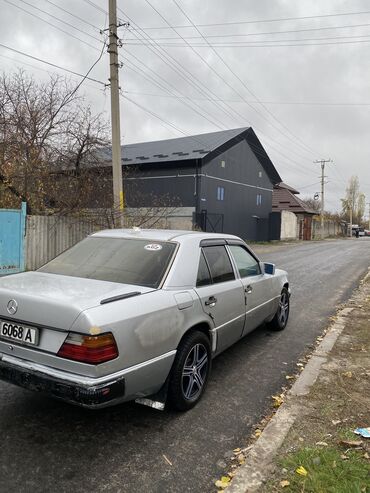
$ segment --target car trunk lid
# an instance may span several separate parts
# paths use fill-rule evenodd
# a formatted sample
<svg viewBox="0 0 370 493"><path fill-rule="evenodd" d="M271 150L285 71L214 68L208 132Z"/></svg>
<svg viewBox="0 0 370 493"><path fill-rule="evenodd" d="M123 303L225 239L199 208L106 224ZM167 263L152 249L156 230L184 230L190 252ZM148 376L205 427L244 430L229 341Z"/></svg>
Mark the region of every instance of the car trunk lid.
<svg viewBox="0 0 370 493"><path fill-rule="evenodd" d="M0 278L0 318L21 321L32 325L48 327L68 331L79 314L86 309L100 305L102 301L110 300L114 301L115 297L128 296L132 293L145 293L153 290L150 288L104 281L37 272L28 272ZM7 306L10 300L15 300L17 304L17 309L15 313L8 313Z"/></svg>

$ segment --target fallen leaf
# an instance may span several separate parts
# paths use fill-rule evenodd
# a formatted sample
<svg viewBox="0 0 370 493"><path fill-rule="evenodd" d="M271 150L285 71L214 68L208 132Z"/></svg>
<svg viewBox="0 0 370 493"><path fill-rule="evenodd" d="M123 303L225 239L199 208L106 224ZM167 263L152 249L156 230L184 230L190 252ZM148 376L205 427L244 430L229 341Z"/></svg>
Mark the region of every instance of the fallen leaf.
<svg viewBox="0 0 370 493"><path fill-rule="evenodd" d="M297 363L296 366L301 367L305 366L304 365L303 363Z"/></svg>
<svg viewBox="0 0 370 493"><path fill-rule="evenodd" d="M239 454L241 452L241 448L237 448L233 450L234 454Z"/></svg>
<svg viewBox="0 0 370 493"><path fill-rule="evenodd" d="M339 444L347 447L360 447L362 446L362 442L361 440L357 441L358 440L354 441L341 440L340 439Z"/></svg>
<svg viewBox="0 0 370 493"><path fill-rule="evenodd" d="M341 420L332 420L332 424L335 425L337 425L341 423Z"/></svg>
<svg viewBox="0 0 370 493"><path fill-rule="evenodd" d="M370 455L366 452L365 451L364 458L366 459L370 459Z"/></svg>
<svg viewBox="0 0 370 493"><path fill-rule="evenodd" d="M344 460L349 460L349 457L347 455L343 454L341 454L341 458Z"/></svg>
<svg viewBox="0 0 370 493"><path fill-rule="evenodd" d="M282 397L281 395L279 396L272 396L273 402L274 400L273 406L276 407L280 407L283 402L284 402Z"/></svg>
<svg viewBox="0 0 370 493"><path fill-rule="evenodd" d="M227 487L231 480L230 477L226 476L222 476L220 480L218 480L215 482L215 486L219 488L224 489Z"/></svg>
<svg viewBox="0 0 370 493"><path fill-rule="evenodd" d="M323 441L318 441L320 442L316 442L316 445L321 446L328 446L328 445L327 443Z"/></svg>
<svg viewBox="0 0 370 493"><path fill-rule="evenodd" d="M290 481L286 480L282 480L280 483L280 485L282 488L286 487L290 485Z"/></svg>
<svg viewBox="0 0 370 493"><path fill-rule="evenodd" d="M260 429L256 429L255 432L255 436L258 437L262 434L262 431Z"/></svg>
<svg viewBox="0 0 370 493"><path fill-rule="evenodd" d="M300 466L296 469L296 473L302 476L306 476L308 475L308 471L302 466Z"/></svg>
<svg viewBox="0 0 370 493"><path fill-rule="evenodd" d="M352 378L353 377L353 373L351 371L347 371L347 372L342 373L342 376L349 378Z"/></svg>
<svg viewBox="0 0 370 493"><path fill-rule="evenodd" d="M216 487L221 489L225 489L228 485L227 483L224 483L219 480L218 479L215 483L215 485Z"/></svg>
<svg viewBox="0 0 370 493"><path fill-rule="evenodd" d="M287 380L295 379L295 376L293 375L286 375L285 379L286 377L286 381Z"/></svg>

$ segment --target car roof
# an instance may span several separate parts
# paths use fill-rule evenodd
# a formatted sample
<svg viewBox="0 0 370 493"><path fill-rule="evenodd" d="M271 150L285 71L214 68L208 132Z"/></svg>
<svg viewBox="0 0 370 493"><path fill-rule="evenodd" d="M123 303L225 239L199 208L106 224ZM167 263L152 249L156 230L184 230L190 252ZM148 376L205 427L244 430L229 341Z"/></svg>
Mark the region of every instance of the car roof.
<svg viewBox="0 0 370 493"><path fill-rule="evenodd" d="M202 240L203 239L212 239L221 238L238 239L238 236L220 233L210 233L193 231L183 230L148 229L135 228L131 229L111 229L99 231L90 235L93 237L127 238L134 239L139 239L163 241L180 241L191 238Z"/></svg>

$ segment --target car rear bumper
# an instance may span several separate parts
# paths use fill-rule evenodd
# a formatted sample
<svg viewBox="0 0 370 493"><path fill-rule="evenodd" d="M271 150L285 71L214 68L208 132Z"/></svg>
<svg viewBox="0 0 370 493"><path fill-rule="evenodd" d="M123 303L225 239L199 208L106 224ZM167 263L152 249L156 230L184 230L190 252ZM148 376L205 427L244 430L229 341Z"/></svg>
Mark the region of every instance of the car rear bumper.
<svg viewBox="0 0 370 493"><path fill-rule="evenodd" d="M158 390L166 379L176 351L171 352L135 366L107 376L98 378L92 378L73 374L56 369L41 365L0 353L0 380L34 391L41 392L76 405L93 409L110 406L117 403L148 395Z"/></svg>
<svg viewBox="0 0 370 493"><path fill-rule="evenodd" d="M110 404L111 401L118 400L125 396L125 379L122 377L116 380L109 381L103 384L93 386L79 384L75 382L66 381L66 380L30 369L22 368L16 365L6 362L0 361L0 379L30 390L46 393L52 396L80 406L94 408L103 407Z"/></svg>

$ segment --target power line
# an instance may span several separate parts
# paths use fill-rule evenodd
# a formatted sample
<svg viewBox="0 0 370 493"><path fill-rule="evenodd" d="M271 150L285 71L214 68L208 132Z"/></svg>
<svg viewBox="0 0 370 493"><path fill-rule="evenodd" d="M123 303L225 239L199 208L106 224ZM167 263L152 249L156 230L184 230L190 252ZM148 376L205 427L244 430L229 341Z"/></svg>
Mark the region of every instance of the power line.
<svg viewBox="0 0 370 493"><path fill-rule="evenodd" d="M99 49L87 42L69 32L64 30L52 23L35 14L20 6L15 4L9 0L3 0L3 2L5 2L37 19L42 21L63 33L79 41L93 49L97 51L101 51Z"/></svg>
<svg viewBox="0 0 370 493"><path fill-rule="evenodd" d="M330 30L339 29L350 29L362 27L369 27L370 25L369 23L357 24L338 26L327 26L312 28L272 31L270 31L252 33L248 33L218 34L203 34L199 36L182 36L188 40L196 39L213 38L223 38L246 37L250 37L266 35L285 34L289 34L306 32ZM167 37L158 37L152 38L157 41L172 40L178 39L178 37L169 36ZM196 30L198 26L194 25L186 27L194 27Z"/></svg>
<svg viewBox="0 0 370 493"><path fill-rule="evenodd" d="M291 132L289 128L278 119L263 103L261 103L257 96L239 76L216 50L212 47L212 51L213 51L217 57L235 78L239 81L252 97L256 99L256 100L271 117L295 139L299 143L301 148L308 149L310 153L312 150L298 138L295 134ZM188 15L182 8L176 0L172 0L173 2L192 25L203 38L201 31L197 28L192 20ZM239 95L244 101L246 100L243 97ZM208 40L205 39L206 43L209 44ZM256 110L252 105L251 107L256 111ZM234 88L234 92L238 93ZM148 3L148 0L145 1Z"/></svg>
<svg viewBox="0 0 370 493"><path fill-rule="evenodd" d="M53 72L50 71L45 68L39 67L35 65L19 60L19 59L0 54L1 59L2 58L7 59L13 62L18 62L22 64L22 66L28 66L36 70L42 71L48 73L49 75ZM85 83L85 85L87 85L92 88L102 93L102 89L97 89L96 85ZM59 67L54 67L63 71L67 71L69 70L62 67L58 68ZM83 74L75 74L77 75L72 77L75 79L78 75L78 77L83 77ZM102 84L106 85L102 82ZM86 79L89 80L89 78ZM104 89L106 88L105 86Z"/></svg>
<svg viewBox="0 0 370 493"><path fill-rule="evenodd" d="M330 102L290 101L283 101L261 100L261 102L265 104L276 105L291 105L314 106L342 106L346 107L357 106L370 106L370 102ZM209 101L211 102L215 100L208 98L200 98L184 96L178 96L169 94L149 93L137 91L122 91L125 93L135 95L139 95L155 97L174 98L179 99L186 98L192 101ZM243 104L244 101L237 99L219 99L216 101L222 102L235 103L239 103ZM248 103L252 104L257 102L253 100L249 100Z"/></svg>
<svg viewBox="0 0 370 493"><path fill-rule="evenodd" d="M192 48L192 50L215 74L227 85L242 98L244 99L235 89L235 88L228 83L223 77L219 75L201 55ZM168 24L170 24L169 23L165 17L147 0L145 0L156 13ZM259 114L262 118L266 119L263 114L262 114L255 108L251 105L250 106L251 108ZM240 115L236 110L226 103L225 103L230 109L240 116ZM180 33L175 29L174 30L179 37L183 39ZM281 130L277 129L279 132L284 134ZM269 124L273 126L274 128L274 125L269 122ZM157 44L159 43L154 42ZM256 128L255 124L254 127ZM219 56L218 53L217 56ZM240 117L243 118L245 117ZM295 151L290 151L293 152Z"/></svg>
<svg viewBox="0 0 370 493"><path fill-rule="evenodd" d="M46 2L52 5L56 8L79 20L79 21L84 23L97 30L100 31L100 28L89 22L85 19L82 18L58 5L50 0L43 0Z"/></svg>
<svg viewBox="0 0 370 493"><path fill-rule="evenodd" d="M302 16L281 18L263 19L259 19L244 21L234 21L218 23L197 24L197 27L212 27L229 26L251 24L283 22L294 20L303 20L336 17L370 14L370 11L359 11L357 12L351 12L339 13L325 14L309 16ZM154 30L169 29L173 27L178 28L189 28L192 26L186 25L175 25L170 27L163 26L157 27L144 27L141 29L148 30Z"/></svg>
<svg viewBox="0 0 370 493"><path fill-rule="evenodd" d="M85 79L95 82L104 86L105 88L106 84L101 81L77 72L42 59L11 47L0 43L0 47L4 48L11 51L26 57L56 68L72 74L76 76L84 77ZM95 66L97 62L101 59L101 55L94 65ZM90 73L93 67L88 71L88 75Z"/></svg>
<svg viewBox="0 0 370 493"><path fill-rule="evenodd" d="M245 44L218 44L214 43L209 45L203 44L192 44L188 47L207 48L211 47L226 48L272 48L291 47L320 46L341 45L360 44L369 43L370 39L362 40L344 41L337 41L317 43L310 43L306 42L302 43L297 42L284 44L257 44L253 43ZM189 46L183 44L177 43L157 43L157 46L166 47L181 48L185 48ZM134 46L139 45L134 42L130 42L126 44L129 46ZM356 39L360 36L355 36Z"/></svg>
<svg viewBox="0 0 370 493"><path fill-rule="evenodd" d="M32 8L50 17L55 20L64 24L71 28L76 30L93 39L97 39L96 38L85 31L81 29L76 27L72 24L59 18L56 16L36 6L30 3L25 0L18 0Z"/></svg>

